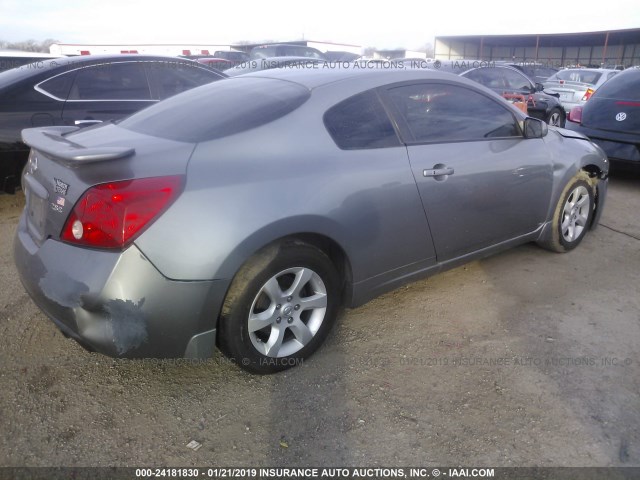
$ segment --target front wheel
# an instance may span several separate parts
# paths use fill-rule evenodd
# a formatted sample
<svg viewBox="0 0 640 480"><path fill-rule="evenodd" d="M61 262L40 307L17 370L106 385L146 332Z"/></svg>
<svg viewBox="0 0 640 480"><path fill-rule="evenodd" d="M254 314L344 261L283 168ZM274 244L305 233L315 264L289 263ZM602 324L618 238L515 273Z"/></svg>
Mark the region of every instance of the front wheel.
<svg viewBox="0 0 640 480"><path fill-rule="evenodd" d="M552 225L551 238L541 243L542 246L556 252L566 252L577 247L584 237L590 225L594 209L594 191L585 172L580 172L565 186L555 210Z"/></svg>
<svg viewBox="0 0 640 480"><path fill-rule="evenodd" d="M219 326L218 342L222 351L242 368L255 373L274 373L299 364L316 350L326 337L336 319L339 305L339 277L332 262L323 252L312 246L300 242L269 247L248 260L235 277L225 300Z"/></svg>

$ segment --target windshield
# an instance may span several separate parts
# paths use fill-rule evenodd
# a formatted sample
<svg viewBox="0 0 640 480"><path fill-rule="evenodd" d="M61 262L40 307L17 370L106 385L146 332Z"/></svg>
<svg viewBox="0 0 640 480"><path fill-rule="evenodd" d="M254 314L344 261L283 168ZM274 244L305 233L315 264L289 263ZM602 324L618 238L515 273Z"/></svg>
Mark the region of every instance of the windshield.
<svg viewBox="0 0 640 480"><path fill-rule="evenodd" d="M541 82L547 79L558 72L558 70L550 67L538 66L519 66L520 69L528 76L532 79L537 82Z"/></svg>

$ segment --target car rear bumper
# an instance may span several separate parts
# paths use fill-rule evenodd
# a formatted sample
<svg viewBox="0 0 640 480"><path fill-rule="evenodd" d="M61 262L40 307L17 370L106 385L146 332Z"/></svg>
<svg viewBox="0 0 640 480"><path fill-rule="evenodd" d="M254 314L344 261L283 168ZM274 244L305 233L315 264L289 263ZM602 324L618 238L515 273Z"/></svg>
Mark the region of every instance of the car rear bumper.
<svg viewBox="0 0 640 480"><path fill-rule="evenodd" d="M576 102L562 101L562 105L564 109L566 114L567 114L575 107L584 105L585 102L580 101Z"/></svg>
<svg viewBox="0 0 640 480"><path fill-rule="evenodd" d="M604 150L608 158L614 160L620 160L630 162L640 162L640 150L637 144L618 142L616 141L606 140L590 137L591 141L596 144Z"/></svg>
<svg viewBox="0 0 640 480"><path fill-rule="evenodd" d="M159 272L134 244L122 252L89 250L49 239L38 247L27 232L24 215L20 220L14 243L14 258L23 285L34 301L66 335L73 338L86 348L112 357L133 358L183 358L204 359L212 356L215 349L216 322L228 285L227 281L176 281L168 279Z"/></svg>

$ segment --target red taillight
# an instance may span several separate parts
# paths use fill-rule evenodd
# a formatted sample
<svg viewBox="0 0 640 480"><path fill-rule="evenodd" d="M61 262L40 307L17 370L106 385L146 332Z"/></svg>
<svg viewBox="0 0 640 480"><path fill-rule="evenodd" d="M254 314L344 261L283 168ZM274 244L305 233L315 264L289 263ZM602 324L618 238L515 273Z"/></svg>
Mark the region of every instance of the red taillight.
<svg viewBox="0 0 640 480"><path fill-rule="evenodd" d="M570 110L568 115L567 116L567 120L568 120L575 123L581 123L582 112L583 108L580 106L576 106Z"/></svg>
<svg viewBox="0 0 640 480"><path fill-rule="evenodd" d="M169 176L130 180L101 184L88 189L76 203L63 228L61 236L62 240L76 244L99 248L122 248L134 240L161 213L178 197L183 187L183 176Z"/></svg>
<svg viewBox="0 0 640 480"><path fill-rule="evenodd" d="M585 94L582 98L582 101L587 101L592 96L595 91L594 89L588 88Z"/></svg>

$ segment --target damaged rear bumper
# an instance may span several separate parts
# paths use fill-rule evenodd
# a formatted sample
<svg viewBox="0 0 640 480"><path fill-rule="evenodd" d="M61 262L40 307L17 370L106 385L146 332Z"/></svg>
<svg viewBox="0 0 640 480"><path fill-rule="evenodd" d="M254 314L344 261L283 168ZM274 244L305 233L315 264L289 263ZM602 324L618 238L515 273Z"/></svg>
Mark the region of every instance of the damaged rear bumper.
<svg viewBox="0 0 640 480"><path fill-rule="evenodd" d="M88 250L49 239L39 246L31 239L22 216L14 243L14 257L23 285L37 305L50 317L63 332L87 348L112 357L133 358L182 358L205 359L214 355L216 322L228 285L227 281L174 281L163 276L134 244L122 252Z"/></svg>

